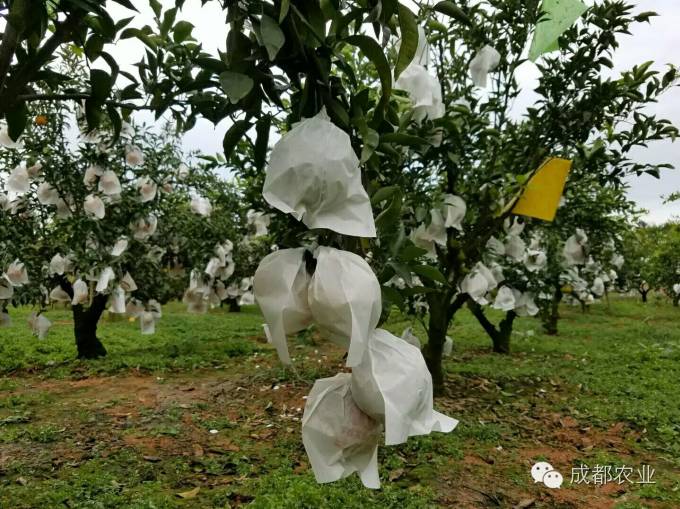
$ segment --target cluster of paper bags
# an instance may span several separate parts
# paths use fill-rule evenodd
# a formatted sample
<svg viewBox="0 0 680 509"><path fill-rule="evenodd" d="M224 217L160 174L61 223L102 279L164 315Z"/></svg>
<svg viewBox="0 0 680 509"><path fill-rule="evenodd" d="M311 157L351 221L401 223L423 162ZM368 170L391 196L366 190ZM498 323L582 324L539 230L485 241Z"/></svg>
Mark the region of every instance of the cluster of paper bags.
<svg viewBox="0 0 680 509"><path fill-rule="evenodd" d="M314 324L331 341L347 349L347 365L353 371L317 381L308 396L302 422L303 442L317 481L321 483L336 481L357 471L366 487L379 488L377 449L384 431L385 445L401 444L411 436L428 434L432 431L450 432L458 422L433 410L432 380L419 348L377 327L382 309L380 284L365 259L351 252L321 246L313 248L281 249L263 259L254 276L254 294L266 321L265 331L283 363L291 364L286 337ZM310 228L325 228L347 235L376 236L370 201L362 185L359 164L347 134L332 124L323 111L313 118L302 121L281 139L273 149L264 186L264 197L270 204L302 221Z"/></svg>

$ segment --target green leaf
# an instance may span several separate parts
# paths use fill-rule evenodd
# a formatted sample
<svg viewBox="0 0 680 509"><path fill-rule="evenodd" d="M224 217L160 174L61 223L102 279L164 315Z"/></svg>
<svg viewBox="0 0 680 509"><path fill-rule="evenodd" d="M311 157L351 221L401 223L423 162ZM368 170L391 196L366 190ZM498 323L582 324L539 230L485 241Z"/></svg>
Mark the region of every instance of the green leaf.
<svg viewBox="0 0 680 509"><path fill-rule="evenodd" d="M375 221L376 227L381 230L386 229L398 223L401 218L402 204L403 199L401 191L395 193L388 207L379 214Z"/></svg>
<svg viewBox="0 0 680 509"><path fill-rule="evenodd" d="M423 256L427 254L427 250L418 247L412 244L409 244L400 251L399 255L399 259L407 262Z"/></svg>
<svg viewBox="0 0 680 509"><path fill-rule="evenodd" d="M392 77L389 64L381 47L373 38L365 35L353 35L344 39L344 42L352 45L358 47L373 64L377 71L381 82L382 90L382 97L378 109L386 109L392 90Z"/></svg>
<svg viewBox="0 0 680 509"><path fill-rule="evenodd" d="M231 103L235 104L248 95L254 86L254 81L248 76L243 74L230 71L226 71L220 74L220 84L227 95Z"/></svg>
<svg viewBox="0 0 680 509"><path fill-rule="evenodd" d="M100 56L106 61L109 66L111 70L111 80L115 85L119 72L119 67L118 63L113 56L106 52L102 52Z"/></svg>
<svg viewBox="0 0 680 509"><path fill-rule="evenodd" d="M392 287L385 286L381 286L383 302L384 303L386 302L392 305L396 306L400 309L403 309L405 304L404 298L399 291Z"/></svg>
<svg viewBox="0 0 680 509"><path fill-rule="evenodd" d="M114 130L114 137L113 142L117 141L120 135L122 128L122 120L116 108L112 106L107 106L107 112Z"/></svg>
<svg viewBox="0 0 680 509"><path fill-rule="evenodd" d="M113 84L111 77L107 72L99 69L92 69L90 72L90 79L92 100L100 104L102 104L108 97L111 91Z"/></svg>
<svg viewBox="0 0 680 509"><path fill-rule="evenodd" d="M429 145L430 143L425 139L417 136L400 133L388 133L381 136L380 143L392 143L400 145L411 146L416 146Z"/></svg>
<svg viewBox="0 0 680 509"><path fill-rule="evenodd" d="M276 21L267 15L262 15L261 22L260 31L262 39L262 42L266 49L270 59L273 61L285 42L285 37L283 32Z"/></svg>
<svg viewBox="0 0 680 509"><path fill-rule="evenodd" d="M224 136L223 143L224 154L226 158L229 158L234 149L238 143L252 126L251 122L247 120L238 120L231 126Z"/></svg>
<svg viewBox="0 0 680 509"><path fill-rule="evenodd" d="M558 49L558 39L588 8L584 3L579 0L542 0L541 10L546 14L536 26L532 42L529 53L529 60L534 61L544 53Z"/></svg>
<svg viewBox="0 0 680 509"><path fill-rule="evenodd" d="M119 20L115 25L115 29L117 33L118 32L127 27L135 18L133 17L130 17Z"/></svg>
<svg viewBox="0 0 680 509"><path fill-rule="evenodd" d="M28 117L28 110L26 105L23 101L19 106L11 110L6 113L6 119L8 127L8 132L9 136L13 141L17 141L25 129Z"/></svg>
<svg viewBox="0 0 680 509"><path fill-rule="evenodd" d="M20 35L36 24L36 20L34 16L34 11L39 8L40 2L37 0L14 0L11 5L8 16L8 21L16 31ZM3 10L7 10L5 5Z"/></svg>
<svg viewBox="0 0 680 509"><path fill-rule="evenodd" d="M397 191L399 191L399 186L386 186L388 187L383 187L377 190L371 197L371 202L373 205L378 204L388 199L392 198Z"/></svg>
<svg viewBox="0 0 680 509"><path fill-rule="evenodd" d="M175 43L181 43L185 41L191 37L194 26L192 23L185 21L179 21L175 26L173 30L173 39Z"/></svg>
<svg viewBox="0 0 680 509"><path fill-rule="evenodd" d="M378 132L373 129L367 127L362 133L363 149L362 147L361 162L362 164L369 160L372 155L379 144L379 136Z"/></svg>
<svg viewBox="0 0 680 509"><path fill-rule="evenodd" d="M417 51L419 39L418 27L413 13L406 7L399 3L398 8L398 17L401 36L400 47L398 56L394 72L394 79L397 80L401 74L413 60Z"/></svg>
<svg viewBox="0 0 680 509"><path fill-rule="evenodd" d="M411 297L416 295L423 294L434 293L438 291L437 289L433 288L429 288L421 286L413 286L415 287L405 288L400 292L406 297Z"/></svg>
<svg viewBox="0 0 680 509"><path fill-rule="evenodd" d="M441 283L445 285L449 283L441 272L437 269L431 266L427 265L418 265L416 266L411 266L411 270L415 273L428 279Z"/></svg>
<svg viewBox="0 0 680 509"><path fill-rule="evenodd" d="M104 39L94 33L87 41L84 48L86 57L89 61L93 61L97 59L103 50L104 44Z"/></svg>
<svg viewBox="0 0 680 509"><path fill-rule="evenodd" d="M137 10L131 2L130 0L113 0L114 2L127 8L134 11L138 12Z"/></svg>
<svg viewBox="0 0 680 509"><path fill-rule="evenodd" d="M89 131L91 131L98 128L102 120L103 114L100 103L92 99L87 99L85 102L85 114Z"/></svg>
<svg viewBox="0 0 680 509"><path fill-rule="evenodd" d="M396 275L400 277L405 281L407 285L412 286L412 275L411 271L409 267L403 264L392 261L387 262L387 266L391 267L395 271Z"/></svg>
<svg viewBox="0 0 680 509"><path fill-rule="evenodd" d="M177 13L177 8L173 8L168 10L164 13L163 21L160 28L161 34L164 38L168 35L175 21Z"/></svg>
<svg viewBox="0 0 680 509"><path fill-rule="evenodd" d="M162 7L161 3L157 0L149 0L150 5L156 17L160 17L161 11L162 11Z"/></svg>
<svg viewBox="0 0 680 509"><path fill-rule="evenodd" d="M290 0L282 0L281 4L281 8L279 16L279 23L282 23L283 21L286 17L288 13L290 6Z"/></svg>
<svg viewBox="0 0 680 509"><path fill-rule="evenodd" d="M472 24L471 20L463 10L450 1L441 1L433 7L434 10L450 17L466 25L471 26Z"/></svg>

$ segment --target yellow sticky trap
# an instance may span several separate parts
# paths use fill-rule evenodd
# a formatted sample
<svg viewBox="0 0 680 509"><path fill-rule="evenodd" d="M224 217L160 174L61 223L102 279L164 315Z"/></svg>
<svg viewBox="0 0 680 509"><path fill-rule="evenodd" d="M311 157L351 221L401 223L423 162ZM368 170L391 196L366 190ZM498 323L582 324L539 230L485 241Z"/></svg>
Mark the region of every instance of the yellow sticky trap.
<svg viewBox="0 0 680 509"><path fill-rule="evenodd" d="M553 158L545 162L530 179L523 193L520 197L512 211L515 214L538 218L548 221L553 221L563 192L567 177L572 165L572 160Z"/></svg>

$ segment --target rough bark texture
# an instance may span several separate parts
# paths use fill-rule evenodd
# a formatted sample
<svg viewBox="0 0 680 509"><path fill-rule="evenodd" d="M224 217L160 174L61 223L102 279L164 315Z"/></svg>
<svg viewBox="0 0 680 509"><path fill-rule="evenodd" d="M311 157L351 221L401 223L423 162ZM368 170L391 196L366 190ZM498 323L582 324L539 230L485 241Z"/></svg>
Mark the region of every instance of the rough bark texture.
<svg viewBox="0 0 680 509"><path fill-rule="evenodd" d="M105 309L109 297L102 295L96 295L89 308L85 308L81 305L72 306L72 310L74 321L74 330L78 356L81 359L93 359L105 356L107 352L104 346L97 337L97 327L99 320Z"/></svg>
<svg viewBox="0 0 680 509"><path fill-rule="evenodd" d="M676 294L673 298L673 306L677 307L680 306L680 295L678 295Z"/></svg>
<svg viewBox="0 0 680 509"><path fill-rule="evenodd" d="M228 299L229 308L229 312L239 312L241 311L241 307L238 303L238 299Z"/></svg>
<svg viewBox="0 0 680 509"><path fill-rule="evenodd" d="M646 291L640 290L640 292L643 304L648 302L648 291Z"/></svg>

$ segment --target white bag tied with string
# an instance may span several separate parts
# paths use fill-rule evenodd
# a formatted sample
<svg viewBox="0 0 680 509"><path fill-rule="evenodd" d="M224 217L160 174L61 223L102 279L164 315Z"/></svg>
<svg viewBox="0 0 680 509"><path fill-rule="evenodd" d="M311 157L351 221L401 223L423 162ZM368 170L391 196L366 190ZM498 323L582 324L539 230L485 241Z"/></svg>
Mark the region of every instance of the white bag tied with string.
<svg viewBox="0 0 680 509"><path fill-rule="evenodd" d="M433 431L450 432L456 427L458 421L433 410L433 396L432 379L420 350L402 339L397 337L382 329L376 329L371 336L363 361L352 369L352 395L357 405L366 413L375 419L385 423L385 445L392 445L405 443L409 436L426 435Z"/></svg>
<svg viewBox="0 0 680 509"><path fill-rule="evenodd" d="M372 269L364 259L354 253L321 246L315 252L316 268L309 285L308 301L315 322L328 336L330 340L348 349L347 367L357 366L362 360L369 338L379 321L382 310L381 287Z"/></svg>
<svg viewBox="0 0 680 509"><path fill-rule="evenodd" d="M376 237L376 230L370 200L362 184L358 158L353 150L349 136L330 121L327 113L323 110L315 116L302 121L280 139L272 150L262 194L269 204L285 213L291 214L311 229L324 228L346 235L362 237Z"/></svg>
<svg viewBox="0 0 680 509"><path fill-rule="evenodd" d="M360 363L369 337L379 320L382 308L380 285L372 269L364 259L352 253L327 247L319 247L315 252L316 267L311 277L307 271L304 248L281 250L272 253L263 259L255 274L253 286L256 299L267 324L265 331L269 340L275 347L282 363L291 364L285 335L295 333L307 327L314 321L333 343L348 349L347 367Z"/></svg>
<svg viewBox="0 0 680 509"><path fill-rule="evenodd" d="M355 404L351 391L351 375L342 373L333 377L317 380L308 396L302 420L302 440L317 482L324 483L336 481L357 472L366 488L378 489L380 486L377 461L377 449L381 431L381 424L367 415Z"/></svg>
<svg viewBox="0 0 680 509"><path fill-rule="evenodd" d="M266 322L265 332L268 339L276 349L280 359L285 364L291 364L291 359L288 350L286 335L294 333L307 328L312 322L312 317L308 302L308 289L310 278L306 270L304 256L305 248L278 250L266 256L261 262L255 274L253 284L254 295Z"/></svg>

